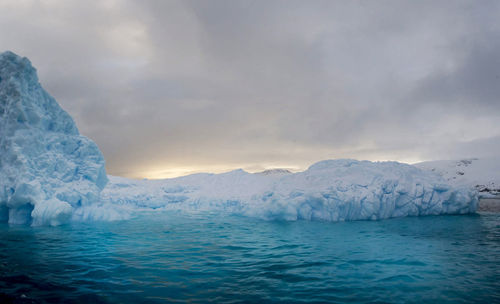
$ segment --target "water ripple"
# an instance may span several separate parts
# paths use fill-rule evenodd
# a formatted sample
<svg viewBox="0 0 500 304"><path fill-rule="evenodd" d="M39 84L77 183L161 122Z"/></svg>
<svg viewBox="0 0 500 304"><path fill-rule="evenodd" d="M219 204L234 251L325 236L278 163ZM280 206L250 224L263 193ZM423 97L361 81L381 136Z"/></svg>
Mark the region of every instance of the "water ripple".
<svg viewBox="0 0 500 304"><path fill-rule="evenodd" d="M248 303L271 302L295 303L306 302L354 302L361 303L384 302L403 302L444 303L471 302L498 303L500 286L500 216L493 214L477 216L450 216L398 219L382 221L336 223L306 222L267 222L237 217L219 218L213 215L201 215L192 216L166 212L136 218L130 221L33 228L4 225L0 227L0 302L36 303L41 302L92 303L183 302Z"/></svg>

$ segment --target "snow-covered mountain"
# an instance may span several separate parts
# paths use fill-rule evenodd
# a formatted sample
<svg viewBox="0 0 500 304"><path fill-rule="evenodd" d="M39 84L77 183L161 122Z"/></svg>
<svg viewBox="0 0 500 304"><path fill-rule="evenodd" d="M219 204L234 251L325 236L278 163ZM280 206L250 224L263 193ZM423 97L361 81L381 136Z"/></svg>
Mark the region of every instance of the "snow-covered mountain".
<svg viewBox="0 0 500 304"><path fill-rule="evenodd" d="M286 169L278 168L274 168L276 169L270 169L259 172L255 173L257 174L266 175L284 175L293 173L290 170Z"/></svg>
<svg viewBox="0 0 500 304"><path fill-rule="evenodd" d="M415 164L415 166L421 169L434 172L440 174L449 184L456 186L468 186L476 188L482 196L496 195L500 195L500 157L491 158L473 158L457 160L445 160L424 162Z"/></svg>

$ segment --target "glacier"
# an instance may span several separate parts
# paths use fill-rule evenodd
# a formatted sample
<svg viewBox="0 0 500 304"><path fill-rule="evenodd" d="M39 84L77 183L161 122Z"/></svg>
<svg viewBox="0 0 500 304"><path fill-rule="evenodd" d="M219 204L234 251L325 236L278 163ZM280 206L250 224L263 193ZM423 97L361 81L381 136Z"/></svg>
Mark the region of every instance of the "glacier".
<svg viewBox="0 0 500 304"><path fill-rule="evenodd" d="M271 220L315 220L328 221L373 220L407 216L474 213L477 209L478 192L470 187L453 185L434 172L423 170L411 165L395 162L375 162L346 159L320 161L302 172L293 173L284 169L270 170L259 173L249 173L241 169L221 174L204 173L163 180L136 180L106 175L104 158L96 144L80 134L73 120L39 84L36 72L27 58L22 58L11 52L0 53L0 221L12 224L45 225L58 225L73 221L114 220L125 219L140 211L171 210L194 212L203 211L233 214Z"/></svg>
<svg viewBox="0 0 500 304"><path fill-rule="evenodd" d="M36 71L27 58L23 58L11 52L0 53L0 221L15 224L48 225L60 225L78 217L82 213L78 209L99 205L99 196L107 181L103 156L95 143L80 134L73 120L40 85Z"/></svg>
<svg viewBox="0 0 500 304"><path fill-rule="evenodd" d="M279 171L275 174L248 173L241 169L221 174L197 174L176 178L160 180L134 180L113 176L109 176L110 182L102 193L102 200L108 204L119 206L124 210L154 210L205 211L234 214L259 218L267 220L314 220L329 221L376 220L396 217L411 216L472 213L476 211L478 199L477 192L468 187L452 187L441 177L435 173L421 170L411 165L395 162L375 162L346 159L320 161L302 172L294 173Z"/></svg>

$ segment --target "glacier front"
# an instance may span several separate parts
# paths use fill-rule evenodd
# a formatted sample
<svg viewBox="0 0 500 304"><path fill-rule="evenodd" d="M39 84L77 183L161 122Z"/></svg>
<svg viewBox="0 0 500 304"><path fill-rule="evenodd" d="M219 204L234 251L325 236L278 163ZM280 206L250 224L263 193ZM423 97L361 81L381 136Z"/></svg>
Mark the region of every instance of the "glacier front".
<svg viewBox="0 0 500 304"><path fill-rule="evenodd" d="M82 213L77 210L98 204L100 193L107 183L103 157L95 143L80 134L73 120L39 84L36 72L27 58L22 58L11 52L0 53L0 221L15 224L48 225L63 224Z"/></svg>
<svg viewBox="0 0 500 304"><path fill-rule="evenodd" d="M452 187L441 177L435 173L421 170L411 165L394 162L376 162L342 159L321 161L313 165L306 171L295 173L279 171L275 174L254 174L239 170L221 174L196 174L184 177L161 180L134 180L118 177L110 176L110 182L102 193L102 200L126 210L161 210L214 211L260 218L270 220L320 220L327 221L372 220L409 216L474 213L477 207L477 192L467 187Z"/></svg>

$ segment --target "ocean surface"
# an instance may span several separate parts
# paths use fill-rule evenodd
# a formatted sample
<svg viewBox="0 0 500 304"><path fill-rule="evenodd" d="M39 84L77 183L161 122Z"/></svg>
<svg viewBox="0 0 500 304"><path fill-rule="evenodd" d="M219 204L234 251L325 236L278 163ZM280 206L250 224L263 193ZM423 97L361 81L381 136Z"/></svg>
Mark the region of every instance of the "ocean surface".
<svg viewBox="0 0 500 304"><path fill-rule="evenodd" d="M500 303L500 214L415 217L377 221L331 222L272 222L240 217L202 213L192 214L173 212L145 213L126 221L75 224L53 227L0 226L0 303L116 303L215 302L219 303L264 302L340 302L370 303L377 302L452 303Z"/></svg>

